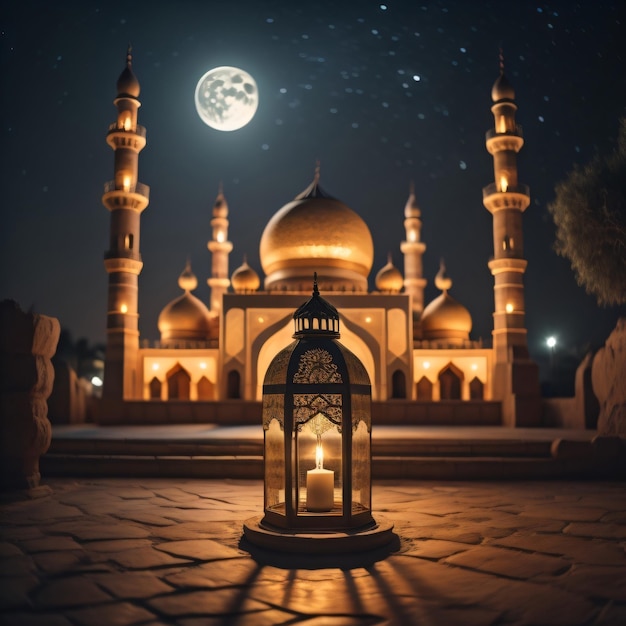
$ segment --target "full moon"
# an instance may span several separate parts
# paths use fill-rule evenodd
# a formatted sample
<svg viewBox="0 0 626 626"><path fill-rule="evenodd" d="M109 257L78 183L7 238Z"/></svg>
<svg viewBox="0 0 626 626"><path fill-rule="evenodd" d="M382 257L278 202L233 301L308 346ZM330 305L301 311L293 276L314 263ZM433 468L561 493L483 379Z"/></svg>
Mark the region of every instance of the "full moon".
<svg viewBox="0 0 626 626"><path fill-rule="evenodd" d="M204 74L197 84L195 92L195 103L198 114L204 123L213 128L222 131L233 131L243 127L251 121L255 114L258 106L258 89L255 81L250 74L241 69L228 66L222 66L213 69Z"/></svg>

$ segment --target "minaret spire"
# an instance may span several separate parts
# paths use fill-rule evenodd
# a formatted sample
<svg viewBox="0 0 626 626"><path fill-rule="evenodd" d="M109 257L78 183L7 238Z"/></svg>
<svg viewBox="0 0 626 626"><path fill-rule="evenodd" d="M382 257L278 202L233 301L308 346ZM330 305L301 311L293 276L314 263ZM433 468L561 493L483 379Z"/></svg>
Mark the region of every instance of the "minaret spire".
<svg viewBox="0 0 626 626"><path fill-rule="evenodd" d="M139 341L138 320L138 278L143 266L140 251L140 215L149 204L149 187L138 181L138 154L146 145L146 129L137 124L137 112L140 105L138 98L140 90L139 83L131 68L131 49L129 45L125 67L117 82L118 96L113 100L118 112L116 122L110 125L106 139L107 143L114 151L114 179L106 183L102 200L103 204L111 212L109 249L105 254L105 267L109 277L108 290L107 338L103 395L104 402L113 403L141 396L141 390L135 387L139 378L136 374Z"/></svg>
<svg viewBox="0 0 626 626"><path fill-rule="evenodd" d="M483 188L483 204L493 217L494 254L488 265L494 278L494 320L493 339L494 361L493 392L495 398L503 400L503 414L506 425L538 425L540 406L538 377L535 364L529 360L525 322L524 279L527 262L524 257L522 215L530 203L529 187L518 182L517 154L524 145L522 130L516 123L515 116L517 109L514 90L504 75L502 51L500 50L500 74L492 89L494 127L486 133L486 148L493 157L494 171L494 182Z"/></svg>
<svg viewBox="0 0 626 626"><path fill-rule="evenodd" d="M401 243L400 247L404 257L404 291L411 296L411 303L414 316L420 316L424 307L424 289L427 283L423 276L422 257L427 245L420 241L422 223L420 218L421 212L417 204L415 196L415 186L412 180L409 187L409 196L406 203L404 213L405 217L404 224L407 239Z"/></svg>
<svg viewBox="0 0 626 626"><path fill-rule="evenodd" d="M233 245L228 239L228 229L229 225L228 214L228 205L223 192L223 185L220 181L216 198L213 209L213 216L211 220L212 234L212 239L208 242L207 246L212 256L211 276L207 281L211 291L210 300L210 309L213 313L220 314L222 310L222 298L230 286L229 271L229 253L233 250Z"/></svg>

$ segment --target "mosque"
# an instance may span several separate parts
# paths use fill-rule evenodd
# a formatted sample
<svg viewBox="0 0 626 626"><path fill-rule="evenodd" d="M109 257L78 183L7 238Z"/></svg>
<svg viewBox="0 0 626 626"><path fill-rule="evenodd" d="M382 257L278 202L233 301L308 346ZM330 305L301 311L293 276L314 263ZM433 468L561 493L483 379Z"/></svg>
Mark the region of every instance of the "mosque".
<svg viewBox="0 0 626 626"><path fill-rule="evenodd" d="M372 384L373 411L383 421L391 416L440 415L452 412L460 416L491 415L497 423L509 426L539 426L541 411L538 368L528 355L523 279L527 262L523 257L522 216L530 201L528 186L518 183L517 154L524 144L521 128L516 122L515 94L502 69L492 89L494 126L486 132L486 147L494 162L494 182L483 188L483 204L493 217L494 254L488 265L494 279L494 302L492 348L470 338L472 319L469 311L449 294L452 283L442 266L434 281L441 294L425 306L422 256L427 246L421 240L421 215L412 188L404 210L403 273L390 261L375 274L375 291L368 291L368 278L373 266L374 244L369 227L357 213L321 188L319 166L310 185L273 215L259 238L263 279L245 262L229 276L229 207L221 187L213 208L208 246L211 256L210 303L204 303L192 293L199 283L188 263L178 280L182 294L164 307L157 321L161 340L152 346L139 338L138 278L143 266L140 251L140 220L149 202L149 188L138 181L138 157L146 143L146 129L138 124L140 84L133 72L130 52L117 84L117 117L105 139L114 152L114 179L106 183L102 202L110 212L110 244L104 262L108 277L107 336L103 393L98 419L100 423L171 423L212 421L219 412L235 422L249 418L260 419L263 377L274 356L292 341L294 311L310 296L315 272L320 292L341 314L341 342L362 361Z"/></svg>

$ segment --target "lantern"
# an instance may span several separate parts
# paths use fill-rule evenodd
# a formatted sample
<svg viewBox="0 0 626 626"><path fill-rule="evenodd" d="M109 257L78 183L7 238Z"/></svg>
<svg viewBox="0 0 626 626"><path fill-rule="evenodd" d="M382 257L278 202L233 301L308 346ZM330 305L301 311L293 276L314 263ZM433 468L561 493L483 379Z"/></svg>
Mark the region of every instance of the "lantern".
<svg viewBox="0 0 626 626"><path fill-rule="evenodd" d="M294 313L295 328L294 341L275 356L266 372L263 388L264 469L264 517L259 520L248 520L244 525L244 533L252 543L273 549L304 551L359 550L381 546L392 540L392 524L377 524L371 514L371 388L368 375L360 360L339 342L339 314L333 306L320 296L315 275L312 297Z"/></svg>

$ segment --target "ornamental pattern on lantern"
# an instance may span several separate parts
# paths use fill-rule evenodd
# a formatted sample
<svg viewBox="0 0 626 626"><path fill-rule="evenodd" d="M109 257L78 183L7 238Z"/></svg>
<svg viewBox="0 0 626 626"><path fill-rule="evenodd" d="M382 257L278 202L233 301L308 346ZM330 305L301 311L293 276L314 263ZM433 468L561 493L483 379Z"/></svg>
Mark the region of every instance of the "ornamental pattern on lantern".
<svg viewBox="0 0 626 626"><path fill-rule="evenodd" d="M301 431L304 424L311 420L311 427L315 435L320 435L334 425L341 427L342 413L342 394L295 394L293 398L294 402L293 414L294 416L294 424L298 431Z"/></svg>
<svg viewBox="0 0 626 626"><path fill-rule="evenodd" d="M338 371L337 365L332 362L332 355L327 351L320 348L316 348L303 353L300 359L298 370L294 375L293 382L306 384L311 383L315 384L320 383L343 383L341 375Z"/></svg>
<svg viewBox="0 0 626 626"><path fill-rule="evenodd" d="M284 383L285 377L285 373L287 369L289 360L297 342L293 342L279 353L271 362L265 376L264 384L279 384Z"/></svg>
<svg viewBox="0 0 626 626"><path fill-rule="evenodd" d="M283 416L284 403L283 394L264 394L263 399L263 429L268 431L270 423L274 419L276 419L280 425L281 430L284 429L284 414Z"/></svg>

